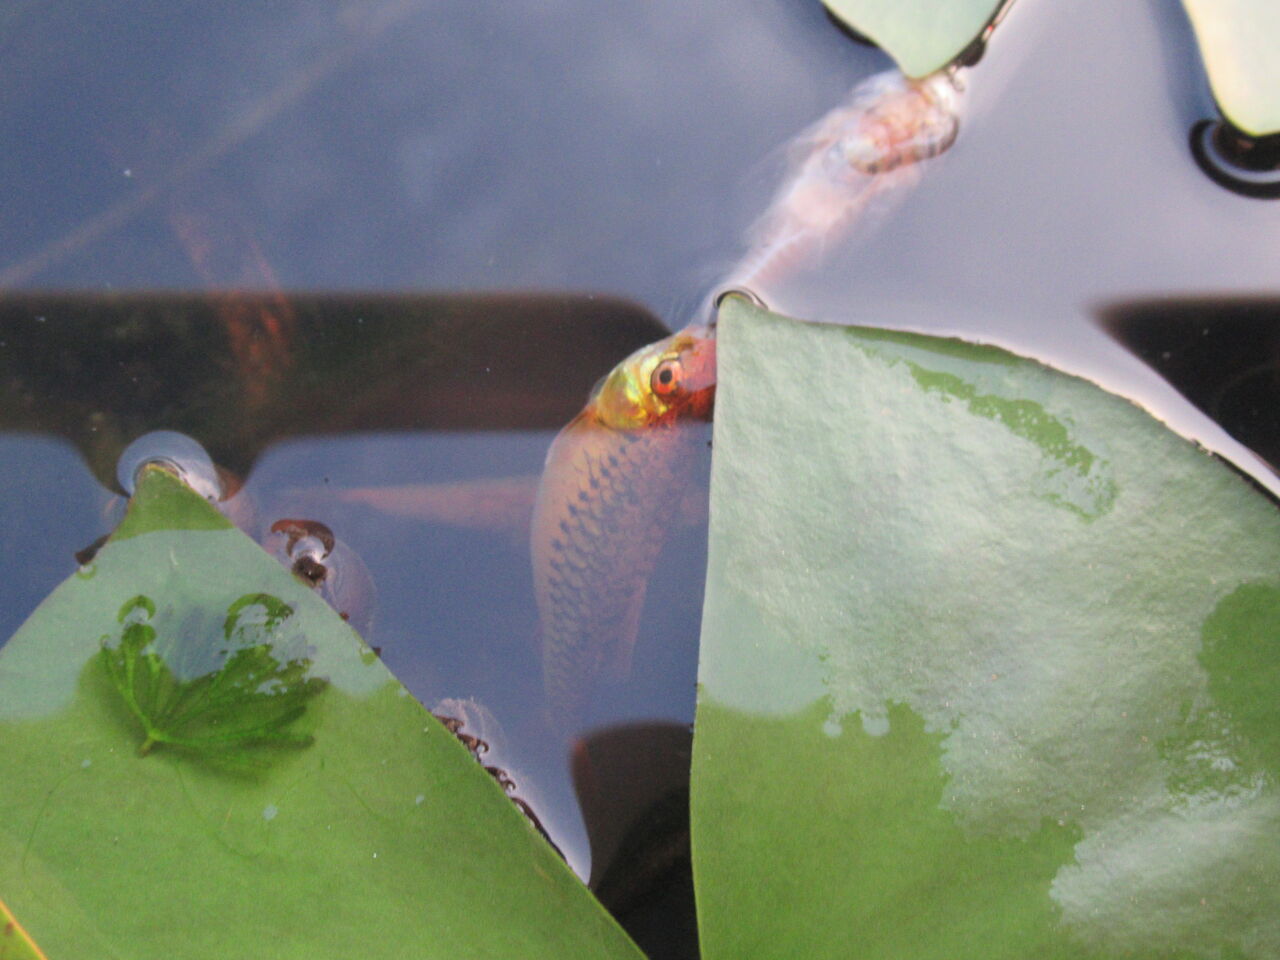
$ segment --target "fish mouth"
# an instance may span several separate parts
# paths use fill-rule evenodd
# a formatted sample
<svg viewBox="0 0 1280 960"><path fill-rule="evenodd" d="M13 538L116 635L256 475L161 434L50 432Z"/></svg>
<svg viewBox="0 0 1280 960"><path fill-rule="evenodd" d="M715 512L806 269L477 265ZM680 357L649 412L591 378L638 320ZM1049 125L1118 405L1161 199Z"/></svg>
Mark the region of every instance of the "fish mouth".
<svg viewBox="0 0 1280 960"><path fill-rule="evenodd" d="M714 324L687 327L682 333L692 340L681 351L685 377L684 386L685 394L679 404L678 419L711 420L717 383L716 336Z"/></svg>

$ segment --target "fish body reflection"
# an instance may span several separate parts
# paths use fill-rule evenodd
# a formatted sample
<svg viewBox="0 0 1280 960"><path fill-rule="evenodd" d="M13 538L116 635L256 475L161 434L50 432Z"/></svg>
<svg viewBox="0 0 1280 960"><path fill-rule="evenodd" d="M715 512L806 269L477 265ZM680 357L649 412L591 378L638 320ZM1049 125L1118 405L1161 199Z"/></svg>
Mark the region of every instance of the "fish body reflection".
<svg viewBox="0 0 1280 960"><path fill-rule="evenodd" d="M847 103L829 113L811 133L812 143L827 148L821 159L827 176L835 178L853 171L874 176L936 156L950 147L958 134L959 89L949 74L940 72L920 80L910 80L896 70L875 75L854 88Z"/></svg>
<svg viewBox="0 0 1280 960"><path fill-rule="evenodd" d="M878 197L901 192L919 179L918 163L947 151L957 137L959 126L960 89L950 73L940 72L920 80L910 80L894 69L871 77L855 86L848 99L794 139L787 149L789 170L768 208L751 230L749 251L729 282L755 290L770 288L798 269L813 266L863 219Z"/></svg>
<svg viewBox="0 0 1280 960"><path fill-rule="evenodd" d="M580 719L597 681L603 676L622 677L628 674L648 582L671 524L676 521L693 475L702 434L690 424L711 419L715 385L715 339L708 328L689 328L630 355L599 383L584 410L559 434L551 446L537 494L531 526L531 553L541 632L544 684L550 717L561 726Z"/></svg>

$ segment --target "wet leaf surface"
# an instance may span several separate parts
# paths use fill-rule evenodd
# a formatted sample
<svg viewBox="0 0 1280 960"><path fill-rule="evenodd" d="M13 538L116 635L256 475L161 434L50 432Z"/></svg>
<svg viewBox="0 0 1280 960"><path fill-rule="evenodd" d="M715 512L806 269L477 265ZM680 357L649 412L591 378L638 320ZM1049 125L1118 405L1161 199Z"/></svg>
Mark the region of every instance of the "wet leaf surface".
<svg viewBox="0 0 1280 960"><path fill-rule="evenodd" d="M694 751L692 831L702 945L705 957L1272 957L1280 950L1280 787L1274 705L1280 697L1280 512L1242 478L1126 401L1082 381L992 348L915 335L797 323L732 300L721 321L709 570Z"/></svg>
<svg viewBox="0 0 1280 960"><path fill-rule="evenodd" d="M636 957L640 955L465 748L419 705L331 610L242 534L217 522L212 507L161 470L142 479L128 520L92 563L56 590L0 652L0 894L50 956L188 957L196 944L217 944L220 953L315 958L356 952L367 957L428 956Z"/></svg>
<svg viewBox="0 0 1280 960"><path fill-rule="evenodd" d="M1000 4L991 0L824 0L826 7L838 19L885 50L908 76L924 76L950 63L973 41L995 14Z"/></svg>

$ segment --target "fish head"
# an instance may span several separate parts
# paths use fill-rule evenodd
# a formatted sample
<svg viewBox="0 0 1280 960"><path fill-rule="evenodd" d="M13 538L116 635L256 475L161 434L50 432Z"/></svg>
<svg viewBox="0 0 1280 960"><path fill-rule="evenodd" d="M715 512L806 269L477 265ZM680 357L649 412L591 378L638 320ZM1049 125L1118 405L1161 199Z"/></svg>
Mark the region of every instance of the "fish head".
<svg viewBox="0 0 1280 960"><path fill-rule="evenodd" d="M709 420L712 412L716 381L715 334L708 326L690 327L637 351L617 365L596 387L589 406L604 426L620 430L635 430L687 420Z"/></svg>

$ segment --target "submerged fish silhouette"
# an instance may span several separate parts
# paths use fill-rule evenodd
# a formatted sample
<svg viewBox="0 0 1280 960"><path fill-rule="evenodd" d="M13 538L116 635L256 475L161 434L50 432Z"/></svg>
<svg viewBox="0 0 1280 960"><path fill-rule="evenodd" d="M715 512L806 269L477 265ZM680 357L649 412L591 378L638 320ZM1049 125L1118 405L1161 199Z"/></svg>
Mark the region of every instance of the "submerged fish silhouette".
<svg viewBox="0 0 1280 960"><path fill-rule="evenodd" d="M579 719L597 680L605 673L618 677L628 674L647 586L670 525L678 517L692 473L701 432L689 429L689 422L710 420L715 391L715 339L710 328L691 327L631 355L600 382L583 411L562 430L550 447L535 502L531 528L531 557L541 629L544 684L550 716L562 725Z"/></svg>

